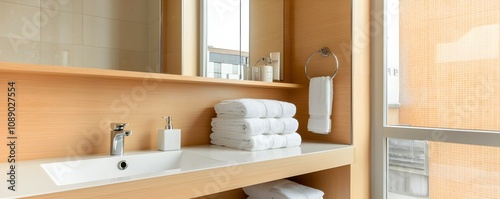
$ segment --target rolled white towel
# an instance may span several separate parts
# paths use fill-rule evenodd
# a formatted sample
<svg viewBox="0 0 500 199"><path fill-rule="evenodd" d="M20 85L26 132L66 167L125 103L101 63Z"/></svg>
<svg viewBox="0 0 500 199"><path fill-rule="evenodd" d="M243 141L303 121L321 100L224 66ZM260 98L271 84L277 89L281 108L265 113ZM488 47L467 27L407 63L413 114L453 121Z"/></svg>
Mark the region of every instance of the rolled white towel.
<svg viewBox="0 0 500 199"><path fill-rule="evenodd" d="M212 131L227 132L231 132L247 134L252 135L262 134L268 132L270 128L270 122L264 119L256 118L212 118L211 127L212 125Z"/></svg>
<svg viewBox="0 0 500 199"><path fill-rule="evenodd" d="M287 134L283 134L280 136L284 136L286 139L286 146L284 147L291 147L300 146L302 140L300 134L296 133Z"/></svg>
<svg viewBox="0 0 500 199"><path fill-rule="evenodd" d="M281 180L273 181L265 183L244 187L243 190L245 193L251 197L262 199L319 199L323 197L324 193L323 191L313 188L302 185L286 179Z"/></svg>
<svg viewBox="0 0 500 199"><path fill-rule="evenodd" d="M296 112L296 106L293 104L276 100L254 99L238 99L234 100L224 100L219 103L215 105L214 109L217 114L217 117L232 118L236 117L251 118L262 118L285 117L293 117Z"/></svg>

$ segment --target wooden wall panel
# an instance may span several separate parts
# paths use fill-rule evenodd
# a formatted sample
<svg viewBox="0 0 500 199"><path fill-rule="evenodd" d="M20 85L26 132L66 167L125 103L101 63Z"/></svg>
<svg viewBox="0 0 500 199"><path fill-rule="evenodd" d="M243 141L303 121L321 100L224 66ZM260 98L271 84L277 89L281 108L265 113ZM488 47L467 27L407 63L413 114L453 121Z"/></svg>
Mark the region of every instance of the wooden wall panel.
<svg viewBox="0 0 500 199"><path fill-rule="evenodd" d="M202 84L191 84L164 82L153 79L119 79L31 74L3 73L0 77L0 84L6 86L8 81L15 81L17 85L19 150L19 160L40 159L55 157L62 157L109 153L109 122L127 122L131 124L126 128L133 131L133 135L126 137L125 151L151 149L155 149L157 129L164 127L164 122L161 117L167 114L173 117L174 127L182 130L182 146L209 144L210 122L211 118L216 116L213 107L219 100L245 97L287 100L288 95L286 90ZM0 155L6 157L6 150L1 150ZM1 95L6 97L6 89L2 89ZM0 110L6 113L6 106L1 106ZM6 121L6 115L1 115L0 120ZM5 143L6 136L0 138L0 142Z"/></svg>
<svg viewBox="0 0 500 199"><path fill-rule="evenodd" d="M351 89L352 75L350 45L351 47L351 1L342 0L338 1L321 0L317 1L291 0L290 36L291 48L290 75L293 83L298 83L308 85L309 81L305 75L304 70L304 66L310 54L324 47L328 47L338 56L340 65L338 73L334 80L334 92L332 116L332 133L328 135L313 134L307 131L308 105L308 89L300 89L292 91L291 101L298 106L298 114L296 116L300 123L299 131L305 139L319 140L336 143L351 144ZM332 75L335 67L334 61L330 57L324 58L317 54L310 63L308 71L312 77L317 76L321 76Z"/></svg>
<svg viewBox="0 0 500 199"><path fill-rule="evenodd" d="M301 123L299 131L304 138L330 142L348 144L352 143L352 114L351 110L352 98L351 35L352 37L351 24L352 6L351 1L316 1L290 0L290 29L289 33L290 53L290 61L286 63L290 69L291 82L308 85L309 81L304 73L304 64L311 53L323 47L329 47L339 58L340 67L334 82L334 100L332 113L332 133L328 135L313 134L307 131L308 105L308 88L293 90L290 98L298 107L298 113L296 117ZM351 195L354 183L351 179L352 175L351 167L347 166L300 176L293 178L297 182L324 190L326 194L324 198L356 198ZM324 58L320 56L315 56L308 66L310 77L330 75L334 73L334 65L330 57ZM362 187L356 190L366 193L370 192ZM360 164L365 167L368 160L363 159ZM359 175L364 177L365 183L367 176Z"/></svg>
<svg viewBox="0 0 500 199"><path fill-rule="evenodd" d="M350 166L345 166L321 171L303 175L291 178L292 181L311 187L322 190L325 194L323 198L326 199L344 199L355 198L350 196L350 175L351 171Z"/></svg>

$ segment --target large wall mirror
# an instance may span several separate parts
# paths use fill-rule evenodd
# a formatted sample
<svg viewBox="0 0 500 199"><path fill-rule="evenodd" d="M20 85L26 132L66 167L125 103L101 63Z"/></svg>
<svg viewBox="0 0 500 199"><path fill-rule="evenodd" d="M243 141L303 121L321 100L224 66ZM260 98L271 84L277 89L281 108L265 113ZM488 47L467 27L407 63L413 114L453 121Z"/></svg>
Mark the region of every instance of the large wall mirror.
<svg viewBox="0 0 500 199"><path fill-rule="evenodd" d="M160 72L160 50L161 0L0 0L0 51L0 62L8 62L94 68L136 71Z"/></svg>
<svg viewBox="0 0 500 199"><path fill-rule="evenodd" d="M256 62L263 57L270 57L270 52L279 52L279 59L283 61L283 0L25 0L0 0L0 62L7 62L107 69L150 72L158 72L183 75L216 77L232 79L244 79L242 72L245 67L264 64ZM208 69L208 65L214 66Z"/></svg>

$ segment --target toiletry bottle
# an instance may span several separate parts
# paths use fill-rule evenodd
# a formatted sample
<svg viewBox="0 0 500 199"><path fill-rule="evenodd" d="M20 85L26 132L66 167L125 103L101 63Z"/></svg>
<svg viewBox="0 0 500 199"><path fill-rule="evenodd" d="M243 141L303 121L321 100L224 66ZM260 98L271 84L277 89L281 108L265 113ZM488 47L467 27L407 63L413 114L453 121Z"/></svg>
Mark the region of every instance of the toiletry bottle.
<svg viewBox="0 0 500 199"><path fill-rule="evenodd" d="M252 67L251 67L247 65L243 65L243 78L241 79L246 80L253 80L252 77Z"/></svg>
<svg viewBox="0 0 500 199"><path fill-rule="evenodd" d="M271 64L272 68L273 66L273 80L278 81L282 81L283 79L283 77L280 60L280 52L271 52L270 54Z"/></svg>
<svg viewBox="0 0 500 199"><path fill-rule="evenodd" d="M265 64L265 65L260 67L260 80L266 82L272 82L273 80L273 66L271 66L271 58L264 57L263 60Z"/></svg>
<svg viewBox="0 0 500 199"><path fill-rule="evenodd" d="M261 81L261 68L257 66L253 66L255 67L252 67L252 80L257 81Z"/></svg>
<svg viewBox="0 0 500 199"><path fill-rule="evenodd" d="M181 130L179 129L173 129L171 117L169 116L165 116L167 117L161 117L166 119L166 122L165 129L158 129L158 139L157 137L158 145L158 149L161 151L179 150L180 149L181 139Z"/></svg>
<svg viewBox="0 0 500 199"><path fill-rule="evenodd" d="M60 65L63 66L69 66L69 62L70 52L69 50L63 50L61 54L61 61Z"/></svg>

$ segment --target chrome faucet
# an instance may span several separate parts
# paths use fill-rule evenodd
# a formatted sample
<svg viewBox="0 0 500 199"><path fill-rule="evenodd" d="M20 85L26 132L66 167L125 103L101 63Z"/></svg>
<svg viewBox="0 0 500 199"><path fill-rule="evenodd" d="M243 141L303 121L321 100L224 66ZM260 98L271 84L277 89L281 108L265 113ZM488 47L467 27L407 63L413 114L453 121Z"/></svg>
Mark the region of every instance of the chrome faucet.
<svg viewBox="0 0 500 199"><path fill-rule="evenodd" d="M128 131L124 130L125 126L129 125L127 124L129 123L111 123L110 127L111 127L110 148L110 154L113 155L118 155L122 156L124 153L124 144L125 136L128 136L132 134L132 131Z"/></svg>

